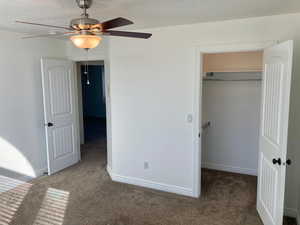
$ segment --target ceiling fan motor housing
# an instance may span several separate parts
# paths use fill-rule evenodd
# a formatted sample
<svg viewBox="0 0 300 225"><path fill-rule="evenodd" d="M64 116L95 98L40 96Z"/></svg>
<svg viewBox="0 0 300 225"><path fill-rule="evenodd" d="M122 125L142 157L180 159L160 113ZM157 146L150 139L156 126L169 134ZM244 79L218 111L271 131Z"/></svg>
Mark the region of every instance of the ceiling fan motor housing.
<svg viewBox="0 0 300 225"><path fill-rule="evenodd" d="M84 13L83 13L81 18L78 18L71 20L70 27L78 31L88 31L92 29L97 29L101 28L99 26L100 22L98 20L91 18L89 18L89 16L86 11L86 9L90 8L92 3L92 0L76 0L77 3L80 8L84 9Z"/></svg>
<svg viewBox="0 0 300 225"><path fill-rule="evenodd" d="M76 30L80 31L83 30L98 29L102 28L98 25L101 23L97 20L92 18L84 17L82 18L77 18L72 20L70 24L70 28L71 27Z"/></svg>

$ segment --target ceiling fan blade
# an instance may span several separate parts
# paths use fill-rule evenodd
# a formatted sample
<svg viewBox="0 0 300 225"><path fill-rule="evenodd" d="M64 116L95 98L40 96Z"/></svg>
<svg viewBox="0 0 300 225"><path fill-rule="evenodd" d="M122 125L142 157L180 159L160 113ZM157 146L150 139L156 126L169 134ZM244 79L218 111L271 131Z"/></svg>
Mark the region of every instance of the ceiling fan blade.
<svg viewBox="0 0 300 225"><path fill-rule="evenodd" d="M67 35L76 34L76 32L63 32L65 33L60 33L48 34L50 33L46 34L41 34L33 35L22 37L22 39L27 39L36 38L53 37L65 36Z"/></svg>
<svg viewBox="0 0 300 225"><path fill-rule="evenodd" d="M106 30L114 28L128 25L133 24L133 22L127 19L120 17L119 18L111 19L113 20L106 21L102 23L101 24L103 30Z"/></svg>
<svg viewBox="0 0 300 225"><path fill-rule="evenodd" d="M110 31L106 31L102 34L104 35L117 36L123 37L138 38L147 39L151 37L153 35L149 33L132 32L122 31L114 31L108 30Z"/></svg>
<svg viewBox="0 0 300 225"><path fill-rule="evenodd" d="M23 21L16 21L14 22L19 23L31 25L41 26L55 28L70 30L74 30L72 28L59 26L51 25L36 23L29 22Z"/></svg>

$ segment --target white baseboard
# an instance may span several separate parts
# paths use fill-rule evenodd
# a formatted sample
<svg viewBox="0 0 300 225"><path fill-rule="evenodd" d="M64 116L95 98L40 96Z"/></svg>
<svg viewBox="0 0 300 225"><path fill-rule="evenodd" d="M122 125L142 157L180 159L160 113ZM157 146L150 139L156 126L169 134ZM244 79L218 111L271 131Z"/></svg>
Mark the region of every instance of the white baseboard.
<svg viewBox="0 0 300 225"><path fill-rule="evenodd" d="M209 163L202 162L202 168L212 169L215 170L219 170L228 172L244 174L249 175L257 176L257 170L248 168L244 168L231 166L221 164Z"/></svg>
<svg viewBox="0 0 300 225"><path fill-rule="evenodd" d="M49 172L48 171L48 168L43 168L35 171L35 176L36 174L35 178L38 177L45 175L45 173Z"/></svg>
<svg viewBox="0 0 300 225"><path fill-rule="evenodd" d="M11 190L24 184L27 184L32 178L28 176L25 175L13 176L7 174L5 175L0 175L0 182L3 184L0 191L0 194Z"/></svg>
<svg viewBox="0 0 300 225"><path fill-rule="evenodd" d="M144 187L158 190L187 196L191 197L195 197L192 189L187 188L174 185L165 184L151 181L139 178L130 177L117 174L113 173L110 167L107 166L107 171L113 181L135 185Z"/></svg>
<svg viewBox="0 0 300 225"><path fill-rule="evenodd" d="M111 167L110 168L107 164L106 169L110 177L112 177L112 174L111 176L112 172Z"/></svg>
<svg viewBox="0 0 300 225"><path fill-rule="evenodd" d="M47 168L43 168L41 169L35 170L35 175L34 177L23 175L19 176L21 177L15 178L21 181L29 182L30 181L33 179L44 175L46 171L47 172L48 171Z"/></svg>
<svg viewBox="0 0 300 225"><path fill-rule="evenodd" d="M25 175L17 174L19 175L13 174L9 174L11 175L5 174L7 175L1 175L0 173L0 180L1 178L4 182L8 182L8 183L12 182L14 184L12 185L8 185L2 190L0 191L8 191L18 186L19 185L29 182L35 178L41 176L45 174L43 173L47 171L47 168L43 168L35 171L35 175L34 177Z"/></svg>

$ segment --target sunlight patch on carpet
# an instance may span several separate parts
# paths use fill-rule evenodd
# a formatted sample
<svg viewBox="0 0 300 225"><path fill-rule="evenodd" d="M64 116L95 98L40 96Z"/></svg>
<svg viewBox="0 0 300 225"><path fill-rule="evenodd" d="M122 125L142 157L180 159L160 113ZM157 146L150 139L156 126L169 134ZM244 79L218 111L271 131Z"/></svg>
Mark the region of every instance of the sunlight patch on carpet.
<svg viewBox="0 0 300 225"><path fill-rule="evenodd" d="M12 220L13 219L15 214L32 185L32 184L21 181L4 176L0 175L0 225L9 225Z"/></svg>
<svg viewBox="0 0 300 225"><path fill-rule="evenodd" d="M66 209L68 204L69 196L69 192L64 191L57 189L52 188L48 188L42 204L35 221L33 225L62 225L64 221L64 217Z"/></svg>

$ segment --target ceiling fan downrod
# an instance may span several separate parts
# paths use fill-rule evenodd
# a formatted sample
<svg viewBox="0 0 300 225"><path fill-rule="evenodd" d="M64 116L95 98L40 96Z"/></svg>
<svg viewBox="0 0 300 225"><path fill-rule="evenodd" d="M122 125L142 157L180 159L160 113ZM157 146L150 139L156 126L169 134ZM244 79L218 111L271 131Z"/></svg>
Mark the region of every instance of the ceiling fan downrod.
<svg viewBox="0 0 300 225"><path fill-rule="evenodd" d="M76 0L78 7L83 9L83 13L82 16L87 17L88 17L87 10L88 9L90 8L92 4L92 0Z"/></svg>
<svg viewBox="0 0 300 225"><path fill-rule="evenodd" d="M89 15L86 10L90 8L92 4L92 0L76 0L77 4L79 8L83 9L83 13L80 18L78 18L71 20L70 27L78 31L80 31L81 34L90 34L89 29L90 31L91 27L95 26L100 23L97 19L89 18Z"/></svg>

